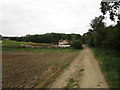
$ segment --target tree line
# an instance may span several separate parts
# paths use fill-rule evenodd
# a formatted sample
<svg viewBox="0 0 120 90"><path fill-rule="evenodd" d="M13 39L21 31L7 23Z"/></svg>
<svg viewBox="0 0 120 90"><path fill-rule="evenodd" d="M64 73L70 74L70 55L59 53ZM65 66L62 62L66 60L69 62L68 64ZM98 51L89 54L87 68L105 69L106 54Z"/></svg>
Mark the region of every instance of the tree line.
<svg viewBox="0 0 120 90"><path fill-rule="evenodd" d="M83 43L85 43L89 45L91 47L99 48L112 49L119 50L120 52L120 15L118 12L117 14L118 7L120 4L120 2L101 2L101 8L100 8L102 13L104 14L99 16L100 17L96 17L91 21L90 25L91 27L92 28L88 30L88 32L83 34L82 39ZM117 24L115 25L106 26L106 24L103 20L106 18L102 15L104 15L108 12L110 16L109 18L113 21L115 21L115 18L118 17L116 21L117 21Z"/></svg>
<svg viewBox="0 0 120 90"><path fill-rule="evenodd" d="M81 39L81 35L79 34L71 34L57 33L47 33L45 34L40 34L30 35L30 34L25 36L19 37L2 37L5 38L9 38L10 40L21 41L29 42L40 43L52 43L57 44L59 40L67 40L71 41L76 40L80 40Z"/></svg>
<svg viewBox="0 0 120 90"><path fill-rule="evenodd" d="M104 18L104 16L100 16L98 17L94 17L96 18L92 20L90 26L91 24L91 29L87 30L89 31L83 35L82 38L83 43L85 43L92 47L100 48L113 49L120 50L120 25L119 21L115 26L111 26L113 25L107 27L105 23L103 22Z"/></svg>

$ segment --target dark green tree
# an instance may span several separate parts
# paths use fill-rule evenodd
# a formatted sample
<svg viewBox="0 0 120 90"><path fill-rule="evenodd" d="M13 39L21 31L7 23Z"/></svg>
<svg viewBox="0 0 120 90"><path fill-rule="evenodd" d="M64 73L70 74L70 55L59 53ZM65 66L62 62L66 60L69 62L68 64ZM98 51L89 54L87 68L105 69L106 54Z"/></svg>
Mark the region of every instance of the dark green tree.
<svg viewBox="0 0 120 90"><path fill-rule="evenodd" d="M75 49L82 49L82 44L80 40L75 40L71 42L71 47Z"/></svg>
<svg viewBox="0 0 120 90"><path fill-rule="evenodd" d="M115 1L111 2L103 2L102 0L101 4L101 8L100 8L102 13L103 13L104 16L108 11L109 13L110 19L113 21L115 21L115 16L119 17L118 18L119 21L120 19L120 15L117 11L120 5L120 1L116 2Z"/></svg>

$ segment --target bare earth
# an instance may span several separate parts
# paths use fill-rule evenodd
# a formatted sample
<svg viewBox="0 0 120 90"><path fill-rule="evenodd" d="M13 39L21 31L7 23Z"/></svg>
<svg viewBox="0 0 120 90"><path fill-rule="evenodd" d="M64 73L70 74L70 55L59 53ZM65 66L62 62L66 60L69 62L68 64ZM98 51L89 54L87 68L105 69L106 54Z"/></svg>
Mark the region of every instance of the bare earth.
<svg viewBox="0 0 120 90"><path fill-rule="evenodd" d="M2 87L5 88L41 88L46 87L56 79L59 74L63 72L63 70L69 66L69 63L73 61L78 54L79 52L62 53L58 53L42 52L3 52L2 55Z"/></svg>
<svg viewBox="0 0 120 90"><path fill-rule="evenodd" d="M84 46L84 50L81 51L81 52L71 64L68 68L64 70L64 72L60 75L58 77L51 85L51 88L62 88L66 86L68 84L69 80L71 77L74 78L75 82L73 83L77 83L77 86L78 84L80 88L108 88L108 86L104 78L104 76L100 70L100 68L98 64L97 60L95 60L95 59L90 49L91 48L89 48L86 46ZM73 88L76 88L75 84Z"/></svg>

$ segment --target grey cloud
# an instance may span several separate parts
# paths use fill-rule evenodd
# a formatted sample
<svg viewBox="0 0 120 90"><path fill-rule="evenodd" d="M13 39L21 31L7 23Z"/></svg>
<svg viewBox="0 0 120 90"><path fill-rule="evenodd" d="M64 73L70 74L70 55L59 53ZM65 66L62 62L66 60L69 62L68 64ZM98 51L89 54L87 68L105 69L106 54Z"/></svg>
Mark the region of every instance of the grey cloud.
<svg viewBox="0 0 120 90"><path fill-rule="evenodd" d="M33 34L38 33L38 34L51 32L68 33L78 33L82 34L85 32L87 32L89 24L94 17L99 15L101 14L99 9L101 0L3 0L2 3L2 7L0 7L0 14L2 14L0 20L4 21L0 23L0 24L4 25L0 27L3 27L2 34L5 35L14 35L12 36L20 35Z"/></svg>

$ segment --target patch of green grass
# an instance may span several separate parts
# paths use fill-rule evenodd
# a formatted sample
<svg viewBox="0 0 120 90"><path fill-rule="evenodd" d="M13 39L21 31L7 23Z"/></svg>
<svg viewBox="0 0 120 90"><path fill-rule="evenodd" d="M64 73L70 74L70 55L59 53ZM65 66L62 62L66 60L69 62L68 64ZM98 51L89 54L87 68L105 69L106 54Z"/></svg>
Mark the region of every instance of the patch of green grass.
<svg viewBox="0 0 120 90"><path fill-rule="evenodd" d="M71 77L68 82L73 83L75 81L73 77Z"/></svg>
<svg viewBox="0 0 120 90"><path fill-rule="evenodd" d="M19 46L20 44L24 44L29 42L18 42L10 40L4 40L6 41L2 41L2 46Z"/></svg>
<svg viewBox="0 0 120 90"><path fill-rule="evenodd" d="M79 72L84 71L84 69L80 69Z"/></svg>
<svg viewBox="0 0 120 90"><path fill-rule="evenodd" d="M7 41L3 41L2 44L2 51L5 52L3 51L7 52L5 51L16 52L46 52L57 53L61 53L66 52L64 53L69 52L73 52L80 51L80 50L69 48L48 48L50 47L46 48L48 47L38 48L32 48L22 47L19 45L24 44L35 44L46 45L50 43L39 43L25 42L18 42L10 40L5 40Z"/></svg>
<svg viewBox="0 0 120 90"><path fill-rule="evenodd" d="M70 77L68 80L68 82L66 86L63 88L80 88L78 83L75 79L74 77Z"/></svg>
<svg viewBox="0 0 120 90"><path fill-rule="evenodd" d="M22 44L34 44L45 45L49 45L51 43L39 43L27 42L19 42L11 40L6 40L2 42L2 46L4 47L9 46L15 46L13 47L18 46L20 46Z"/></svg>
<svg viewBox="0 0 120 90"><path fill-rule="evenodd" d="M107 50L99 49L95 48L97 49L92 49L95 56L99 62L101 67L102 72L104 72L106 80L108 83L111 89L112 88L120 88L120 77L119 73L120 67L120 52L113 50Z"/></svg>
<svg viewBox="0 0 120 90"><path fill-rule="evenodd" d="M73 88L73 85L72 85L75 81L73 77L70 77L67 84L64 88Z"/></svg>

